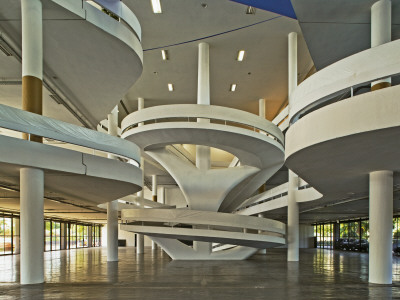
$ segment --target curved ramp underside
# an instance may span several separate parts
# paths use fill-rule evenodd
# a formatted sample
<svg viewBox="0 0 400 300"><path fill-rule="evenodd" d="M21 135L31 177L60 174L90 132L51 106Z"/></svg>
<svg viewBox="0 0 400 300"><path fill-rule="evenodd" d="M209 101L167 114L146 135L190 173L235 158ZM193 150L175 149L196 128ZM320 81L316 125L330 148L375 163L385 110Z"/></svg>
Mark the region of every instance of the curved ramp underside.
<svg viewBox="0 0 400 300"><path fill-rule="evenodd" d="M354 194L367 194L369 189L368 178L370 172L380 170L391 170L396 172L400 170L399 154L400 144L400 105L399 101L400 86L395 86L356 96L348 100L329 105L307 115L292 125L287 133L286 164L290 168L324 195L324 199L339 199Z"/></svg>
<svg viewBox="0 0 400 300"><path fill-rule="evenodd" d="M123 197L141 190L142 174L140 169L133 165L114 160L70 150L33 142L0 135L0 174L2 183L6 185L19 186L19 172L21 168L28 167L43 169L45 174L45 191L53 191L80 201L84 203L99 204Z"/></svg>
<svg viewBox="0 0 400 300"><path fill-rule="evenodd" d="M44 73L45 79L74 112L87 122L86 126L93 128L108 114L139 77L142 72L143 51L139 40L133 29L125 26L123 22L119 22L83 0L42 0L43 5L44 67ZM1 32L9 39L13 38L12 43L15 51L21 54L21 25L20 1L8 0L1 0L0 5L0 18L9 22L1 22ZM110 74L118 74L118 76L110 76Z"/></svg>

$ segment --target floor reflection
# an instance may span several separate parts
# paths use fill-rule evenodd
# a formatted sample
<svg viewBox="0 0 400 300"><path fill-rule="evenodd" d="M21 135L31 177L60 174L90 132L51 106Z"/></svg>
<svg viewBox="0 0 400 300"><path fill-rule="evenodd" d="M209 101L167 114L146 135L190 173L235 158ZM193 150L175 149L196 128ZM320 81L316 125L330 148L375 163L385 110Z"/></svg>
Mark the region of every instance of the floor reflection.
<svg viewBox="0 0 400 300"><path fill-rule="evenodd" d="M45 253L45 284L26 286L19 286L19 256L0 256L0 299L147 299L299 299L400 299L400 261L396 256L393 260L393 274L394 284L390 286L378 286L368 284L368 254L315 249L302 250L300 254L300 262L286 262L286 249L269 249L267 254L258 254L245 261L173 261L159 249L155 250L147 249L143 255L136 255L135 248L125 247L119 249L119 262L107 262L106 248L79 249Z"/></svg>

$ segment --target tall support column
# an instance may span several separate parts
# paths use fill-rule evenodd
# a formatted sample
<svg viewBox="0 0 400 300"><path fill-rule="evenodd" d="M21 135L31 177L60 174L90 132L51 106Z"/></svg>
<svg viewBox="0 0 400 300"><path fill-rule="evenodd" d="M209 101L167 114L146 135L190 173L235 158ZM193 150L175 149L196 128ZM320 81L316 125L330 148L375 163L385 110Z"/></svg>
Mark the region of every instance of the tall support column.
<svg viewBox="0 0 400 300"><path fill-rule="evenodd" d="M204 105L210 105L210 87L209 64L209 44L205 43L200 43L198 47L198 77L197 104ZM198 145L196 148L196 164L197 168L204 172L210 169L211 165L210 154L210 149L208 146ZM198 252L207 253L211 253L212 249L212 244L208 242L193 241L193 248ZM209 123L209 120L205 119L198 119L198 123L199 122Z"/></svg>
<svg viewBox="0 0 400 300"><path fill-rule="evenodd" d="M44 224L43 210L44 200L44 174L43 170L31 168L21 168L20 171L20 223L21 245L20 267L21 273L20 279L22 284L34 284L44 282L44 260L43 256L44 248L44 236L43 232Z"/></svg>
<svg viewBox="0 0 400 300"><path fill-rule="evenodd" d="M266 117L266 100L264 99L259 99L259 116L265 119Z"/></svg>
<svg viewBox="0 0 400 300"><path fill-rule="evenodd" d="M161 188L160 199L161 197L161 202L162 204L166 204L166 201L165 196L166 198L165 194L166 196L165 192L165 188L163 185Z"/></svg>
<svg viewBox="0 0 400 300"><path fill-rule="evenodd" d="M298 189L298 185L299 177L293 172L289 169L288 207L288 212L287 233L288 253L287 257L288 261L299 261L299 209L298 204L296 200L296 193Z"/></svg>
<svg viewBox="0 0 400 300"><path fill-rule="evenodd" d="M372 5L371 10L371 48L387 43L391 41L391 25L392 21L391 2L390 0L381 0ZM371 83L371 90L376 90L384 88L391 86L391 78L387 78L377 81Z"/></svg>
<svg viewBox="0 0 400 300"><path fill-rule="evenodd" d="M157 200L157 175L152 175L152 197L154 202L157 202L158 198Z"/></svg>
<svg viewBox="0 0 400 300"><path fill-rule="evenodd" d="M200 43L198 47L199 51L198 60L198 83L197 104L204 105L210 105L210 88L209 65L209 44L205 43ZM200 170L207 171L210 167L210 147L200 145L196 147L196 165ZM209 122L209 120L205 119L198 119L198 122Z"/></svg>
<svg viewBox="0 0 400 300"><path fill-rule="evenodd" d="M392 222L393 218L393 171L376 171L370 173L369 228L370 233L369 254L369 282L379 284L392 284L392 230L393 226Z"/></svg>
<svg viewBox="0 0 400 300"><path fill-rule="evenodd" d="M155 202L157 202L157 175L152 175L152 200ZM153 240L152 242L152 248L154 251L157 247L157 245Z"/></svg>
<svg viewBox="0 0 400 300"><path fill-rule="evenodd" d="M144 109L144 98L140 98L139 96L138 101L138 111L139 111L143 109ZM143 123L139 123L138 126L143 126L144 123L142 122Z"/></svg>
<svg viewBox="0 0 400 300"><path fill-rule="evenodd" d="M67 223L61 223L60 229L61 233L60 246L61 250L66 250L67 248L68 239L67 228Z"/></svg>
<svg viewBox="0 0 400 300"><path fill-rule="evenodd" d="M111 262L114 261L118 261L118 200L114 200L107 204L107 261ZM116 106L108 116L108 134L114 136L118 136L118 107ZM114 155L108 153L108 157L112 159L117 159Z"/></svg>
<svg viewBox="0 0 400 300"><path fill-rule="evenodd" d="M22 99L22 109L31 112L42 115L42 90L43 68L43 52L42 5L41 0L21 0L22 26ZM32 135L23 133L23 138L29 140L42 143L42 137Z"/></svg>
<svg viewBox="0 0 400 300"><path fill-rule="evenodd" d="M138 194L138 195L140 198L140 207L144 208L143 202L144 196L144 159L145 158L141 157L140 164L140 166L142 170L142 189ZM136 250L137 254L143 254L144 252L144 235L142 234L137 234L137 241Z"/></svg>
<svg viewBox="0 0 400 300"><path fill-rule="evenodd" d="M288 212L287 231L288 253L287 257L288 261L299 261L299 210L296 198L296 194L298 187L299 177L289 169L289 178L288 183L289 187L288 192ZM289 85L288 88L289 108L291 104L291 96L294 90L297 86L297 33L293 32L288 35L288 81Z"/></svg>
<svg viewBox="0 0 400 300"><path fill-rule="evenodd" d="M31 168L22 168L20 171L20 223L21 245L21 261L20 265L21 275L21 284L34 284L44 282L44 262L43 258L44 244L43 230L44 226L44 174L43 170ZM42 90L43 68L43 45L42 12L42 4L40 0L21 0L22 36L22 109L38 114L42 115ZM41 143L42 137L27 134L23 134L23 138L29 140Z"/></svg>

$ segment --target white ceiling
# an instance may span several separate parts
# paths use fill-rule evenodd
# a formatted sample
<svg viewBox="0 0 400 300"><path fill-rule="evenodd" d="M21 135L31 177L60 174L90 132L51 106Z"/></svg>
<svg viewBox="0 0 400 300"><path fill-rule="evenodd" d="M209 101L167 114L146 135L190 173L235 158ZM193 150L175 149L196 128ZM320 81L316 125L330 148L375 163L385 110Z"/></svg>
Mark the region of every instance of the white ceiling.
<svg viewBox="0 0 400 300"><path fill-rule="evenodd" d="M163 14L156 14L152 12L150 1L138 0L124 0L137 16L142 26L143 33L144 69L142 76L123 99L130 113L137 110L137 97L144 97L146 107L158 105L181 103L196 103L197 87L197 47L200 42L210 43L210 62L211 104L236 108L258 114L258 99L263 98L267 99L267 118L272 120L287 99L287 35L293 31L302 33L296 20L258 9L255 15L245 15L246 6L227 0L204 1L186 0L162 1ZM300 78L304 77L313 65L306 45L300 33L299 42L299 68ZM237 52L242 49L247 51L243 62L236 61ZM161 61L161 48L169 51L169 61ZM166 83L174 83L175 92L168 92ZM228 92L231 83L238 84L236 92ZM203 8L201 3L207 3L207 7Z"/></svg>

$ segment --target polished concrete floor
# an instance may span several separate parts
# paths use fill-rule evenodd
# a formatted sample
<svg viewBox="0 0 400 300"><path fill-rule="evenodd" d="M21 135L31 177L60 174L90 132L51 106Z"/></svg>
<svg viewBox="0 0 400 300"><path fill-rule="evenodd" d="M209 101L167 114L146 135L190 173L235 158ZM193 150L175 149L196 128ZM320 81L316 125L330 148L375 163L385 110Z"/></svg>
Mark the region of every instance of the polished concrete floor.
<svg viewBox="0 0 400 300"><path fill-rule="evenodd" d="M11 299L139 299L147 300L154 299L308 299L400 299L400 259L395 256L393 262L393 284L389 286L368 285L368 254L314 249L301 250L300 263L287 263L285 249L270 249L267 255L256 255L246 261L204 261L200 262L182 261L171 261L168 256L160 251L146 250L145 254L137 256L134 248L119 248L120 261L116 263L106 263L106 248L81 249L68 251L49 252L45 253L45 276L46 283L22 287L19 283L19 256L0 256L0 300Z"/></svg>

